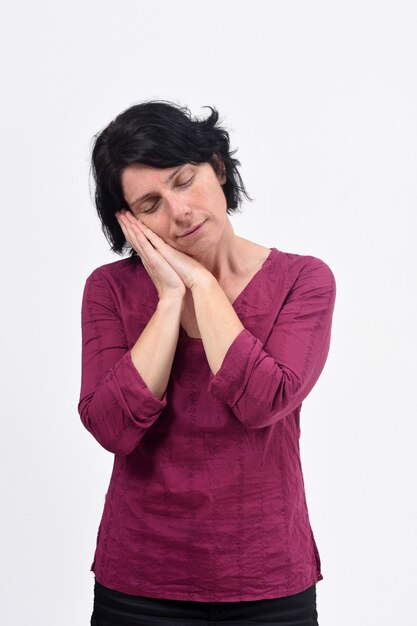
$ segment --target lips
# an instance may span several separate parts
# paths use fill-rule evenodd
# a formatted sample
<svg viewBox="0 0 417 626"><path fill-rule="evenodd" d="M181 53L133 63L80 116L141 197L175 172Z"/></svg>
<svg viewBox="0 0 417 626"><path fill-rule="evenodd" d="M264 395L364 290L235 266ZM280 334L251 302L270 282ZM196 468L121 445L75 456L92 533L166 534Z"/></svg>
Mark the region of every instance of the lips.
<svg viewBox="0 0 417 626"><path fill-rule="evenodd" d="M183 237L189 234L190 234L199 228L204 222L204 221L199 224L188 230L181 235L179 235L179 237Z"/></svg>

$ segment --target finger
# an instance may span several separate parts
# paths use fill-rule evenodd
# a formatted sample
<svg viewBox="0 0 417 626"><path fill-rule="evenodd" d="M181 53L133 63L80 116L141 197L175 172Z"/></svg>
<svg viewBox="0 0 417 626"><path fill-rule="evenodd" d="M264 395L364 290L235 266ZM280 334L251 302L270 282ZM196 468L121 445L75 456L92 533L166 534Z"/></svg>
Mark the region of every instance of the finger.
<svg viewBox="0 0 417 626"><path fill-rule="evenodd" d="M136 249L147 272L150 277L152 277L151 262L152 264L152 254L155 254L155 250L151 243L148 241L138 225L138 220L129 220L127 217L127 212L120 213L120 221L125 237L127 236L134 242L134 246L129 240L130 245ZM138 247L140 250L140 255L137 249ZM147 255L145 248L147 249L148 253Z"/></svg>
<svg viewBox="0 0 417 626"><path fill-rule="evenodd" d="M135 217L132 213L126 211L125 216L131 225L139 228L140 230L152 244L156 247L161 243L165 243L162 238L161 238L153 231L143 223L140 219Z"/></svg>
<svg viewBox="0 0 417 626"><path fill-rule="evenodd" d="M138 254L143 255L143 247L140 242L135 236L135 232L126 220L122 218L117 218L120 226L127 242L128 242L131 247L135 249Z"/></svg>
<svg viewBox="0 0 417 626"><path fill-rule="evenodd" d="M146 259L148 265L152 259L152 254L154 254L154 248L139 227L135 218L129 219L126 213L121 213L120 219L124 226L128 234L129 238L133 243L132 247L141 255L142 262Z"/></svg>
<svg viewBox="0 0 417 626"><path fill-rule="evenodd" d="M144 224L138 221L139 228L141 229L144 234L151 242L155 247L165 244L164 240L158 235L148 227Z"/></svg>
<svg viewBox="0 0 417 626"><path fill-rule="evenodd" d="M135 221L130 221L129 225L132 229L133 233L137 236L142 245L150 254L155 248L155 240L146 233L144 229L144 225L137 220Z"/></svg>
<svg viewBox="0 0 417 626"><path fill-rule="evenodd" d="M144 224L133 218L133 220L128 220L131 227L133 231L137 236L142 244L148 251L153 250L157 247L157 243L156 238L160 238L151 231L152 230L145 228Z"/></svg>

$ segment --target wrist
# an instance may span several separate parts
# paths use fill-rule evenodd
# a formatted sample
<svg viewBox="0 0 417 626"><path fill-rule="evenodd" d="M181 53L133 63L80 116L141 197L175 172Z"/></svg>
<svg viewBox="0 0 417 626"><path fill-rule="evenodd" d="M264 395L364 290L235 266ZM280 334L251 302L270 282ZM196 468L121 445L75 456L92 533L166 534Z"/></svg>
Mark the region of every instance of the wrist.
<svg viewBox="0 0 417 626"><path fill-rule="evenodd" d="M184 304L184 300L185 294L183 295L178 295L164 296L160 298L157 304L157 308L160 309L181 310Z"/></svg>
<svg viewBox="0 0 417 626"><path fill-rule="evenodd" d="M192 286L190 290L192 293L196 293L201 290L204 290L209 288L215 284L218 284L213 274L207 270L199 274L198 278Z"/></svg>

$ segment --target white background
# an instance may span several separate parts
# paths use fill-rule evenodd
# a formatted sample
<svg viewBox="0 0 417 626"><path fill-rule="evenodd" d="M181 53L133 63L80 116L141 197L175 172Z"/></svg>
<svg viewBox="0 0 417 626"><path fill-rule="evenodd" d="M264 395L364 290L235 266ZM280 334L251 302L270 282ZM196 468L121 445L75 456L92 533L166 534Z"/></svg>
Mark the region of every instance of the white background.
<svg viewBox="0 0 417 626"><path fill-rule="evenodd" d="M93 185L89 177L91 139L121 111L145 99L166 99L189 106L194 115L207 117L209 103L218 109L242 164L240 172L254 203L244 202L242 215L230 217L236 234L280 250L318 256L331 266L338 284L331 347L324 372L302 408L301 452L311 521L322 562L323 580L317 584L319 626L386 626L415 623L416 556L416 412L414 395L416 374L416 266L415 255L417 182L416 1L236 1L100 1L47 2L3 2L1 20L1 126L2 312L1 597L1 623L10 626L81 626L89 624L93 595L93 573L89 571L113 459L82 426L77 410L80 381L80 307L85 278L97 266L120 258L110 252L92 202Z"/></svg>

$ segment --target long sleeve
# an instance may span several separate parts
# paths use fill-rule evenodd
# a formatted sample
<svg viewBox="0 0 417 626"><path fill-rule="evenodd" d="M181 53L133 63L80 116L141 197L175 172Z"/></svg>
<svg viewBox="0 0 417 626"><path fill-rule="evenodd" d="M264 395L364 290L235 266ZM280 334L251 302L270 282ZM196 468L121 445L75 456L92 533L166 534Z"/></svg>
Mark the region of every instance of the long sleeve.
<svg viewBox="0 0 417 626"><path fill-rule="evenodd" d="M86 280L82 300L81 317L82 339L82 368L80 397L78 405L78 412L84 426L106 450L119 455L127 455L136 447L146 431L158 417L166 405L166 391L160 400L148 388L133 363L127 344L122 321L117 311L109 282L95 271Z"/></svg>
<svg viewBox="0 0 417 626"><path fill-rule="evenodd" d="M248 428L261 428L271 425L287 415L303 402L317 381L324 367L330 346L331 328L336 292L336 284L334 276L328 265L316 257L311 257L310 261L301 268L294 280L281 307L265 345L247 329L242 330L230 346L218 371L209 377L208 391L230 407L238 419Z"/></svg>

